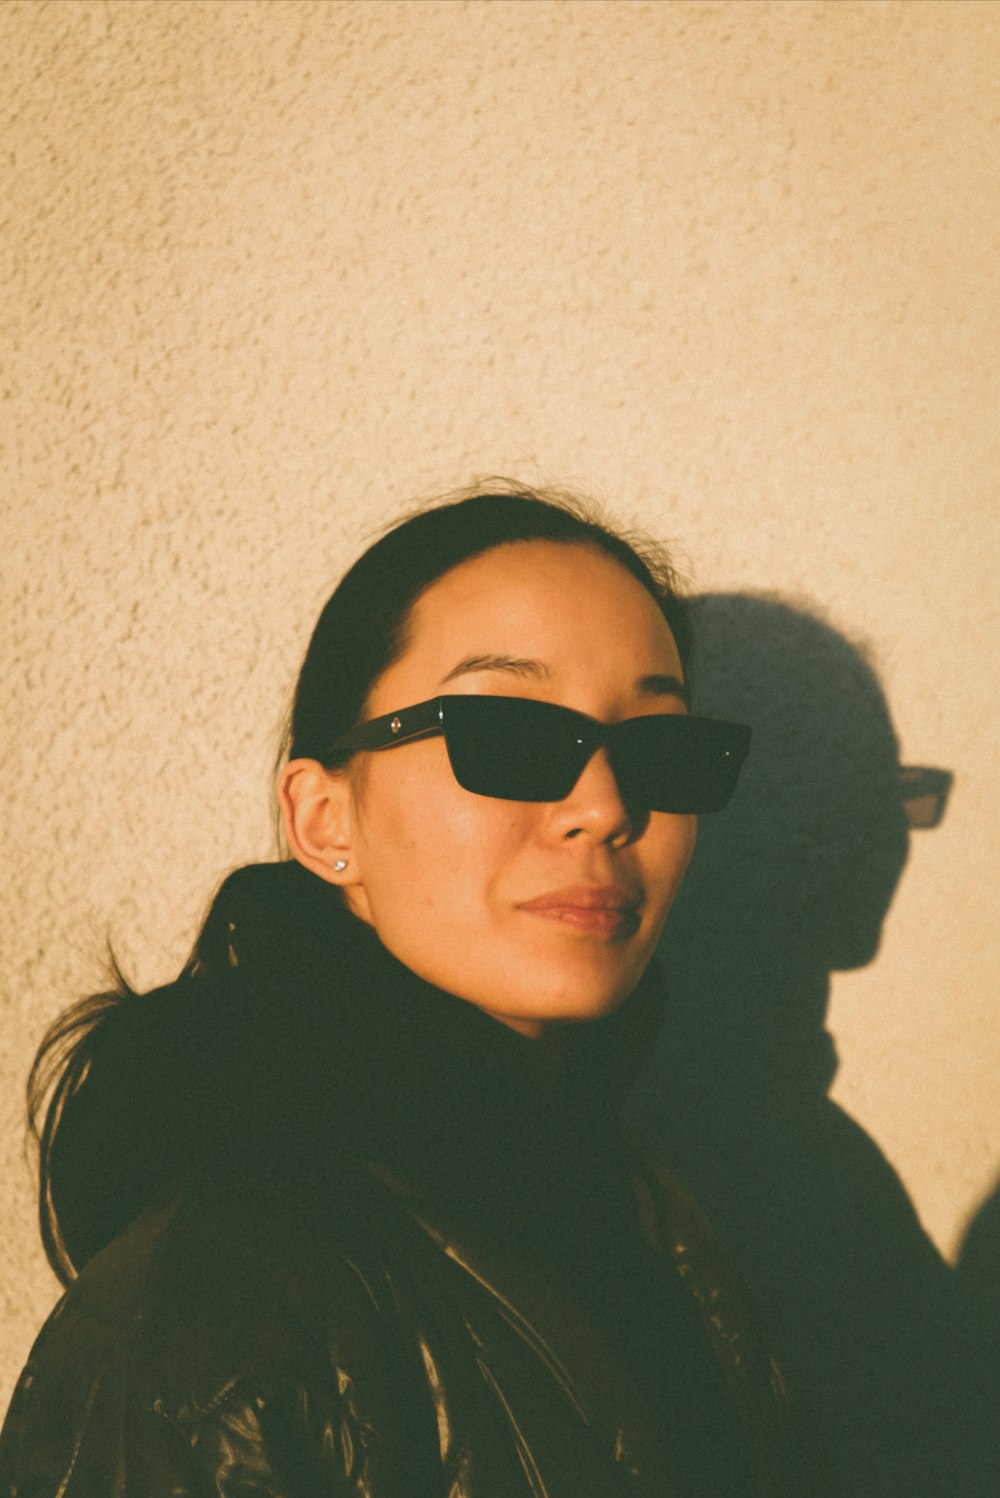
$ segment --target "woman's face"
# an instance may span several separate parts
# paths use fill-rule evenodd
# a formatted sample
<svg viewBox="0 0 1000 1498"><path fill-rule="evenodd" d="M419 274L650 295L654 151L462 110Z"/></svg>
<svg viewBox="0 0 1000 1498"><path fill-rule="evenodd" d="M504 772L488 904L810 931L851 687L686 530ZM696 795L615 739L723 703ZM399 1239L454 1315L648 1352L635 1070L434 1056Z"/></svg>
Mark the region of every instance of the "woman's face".
<svg viewBox="0 0 1000 1498"><path fill-rule="evenodd" d="M359 756L346 773L351 841L344 883L350 909L374 926L384 946L415 973L528 1035L540 1035L548 1022L596 1018L615 1009L637 985L650 957L693 850L697 825L693 816L655 812L629 816L603 748L589 761L569 796L557 803L515 802L474 794L458 786L441 735ZM375 685L365 716L380 716L446 692L521 696L566 706L608 723L649 713L682 713L681 666L674 638L654 600L623 567L603 552L582 543L510 542L456 567L428 589L412 610L408 645Z"/></svg>

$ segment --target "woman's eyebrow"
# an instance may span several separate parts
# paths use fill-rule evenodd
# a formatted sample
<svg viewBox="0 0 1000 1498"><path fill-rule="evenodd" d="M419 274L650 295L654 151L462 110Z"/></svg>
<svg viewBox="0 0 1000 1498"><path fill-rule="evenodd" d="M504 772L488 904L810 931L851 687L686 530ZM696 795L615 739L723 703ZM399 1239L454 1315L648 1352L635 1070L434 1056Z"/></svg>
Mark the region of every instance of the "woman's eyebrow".
<svg viewBox="0 0 1000 1498"><path fill-rule="evenodd" d="M552 674L550 667L541 661L514 657L500 654L484 654L465 658L449 671L442 679L441 685L462 675L485 671L501 671L521 678L534 679L549 679Z"/></svg>
<svg viewBox="0 0 1000 1498"><path fill-rule="evenodd" d="M671 695L680 698L685 704L689 704L689 695L687 686L680 678L667 674L654 674L640 678L638 688L641 694L654 696Z"/></svg>
<svg viewBox="0 0 1000 1498"><path fill-rule="evenodd" d="M442 679L441 685L463 675L486 671L498 671L524 679L537 680L552 679L552 670L545 662L535 659L514 657L501 654L481 654L467 657L454 666ZM687 705L689 699L687 687L681 679L670 674L652 674L639 678L636 689L642 696L676 696Z"/></svg>

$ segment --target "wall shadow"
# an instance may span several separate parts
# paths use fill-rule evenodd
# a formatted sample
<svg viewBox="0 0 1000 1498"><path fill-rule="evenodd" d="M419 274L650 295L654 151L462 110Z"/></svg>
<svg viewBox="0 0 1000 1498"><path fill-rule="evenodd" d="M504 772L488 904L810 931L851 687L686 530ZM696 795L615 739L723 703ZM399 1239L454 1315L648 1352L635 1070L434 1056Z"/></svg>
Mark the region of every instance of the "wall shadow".
<svg viewBox="0 0 1000 1498"><path fill-rule="evenodd" d="M908 831L896 737L878 678L854 646L818 618L770 597L708 594L693 603L693 710L752 723L755 741L737 795L723 815L702 820L696 856L660 948L667 996L665 1024L629 1105L631 1127L679 1170L712 1215L751 1288L846 1498L1000 1494L993 1351L973 1298L927 1238L899 1178L867 1133L827 1096L838 1062L826 1022L830 971L861 967L876 955L883 922L907 857Z"/></svg>
<svg viewBox="0 0 1000 1498"><path fill-rule="evenodd" d="M1000 1432L1000 1178L991 1193L974 1213L966 1229L956 1263L956 1273L974 1307L996 1356L995 1426Z"/></svg>

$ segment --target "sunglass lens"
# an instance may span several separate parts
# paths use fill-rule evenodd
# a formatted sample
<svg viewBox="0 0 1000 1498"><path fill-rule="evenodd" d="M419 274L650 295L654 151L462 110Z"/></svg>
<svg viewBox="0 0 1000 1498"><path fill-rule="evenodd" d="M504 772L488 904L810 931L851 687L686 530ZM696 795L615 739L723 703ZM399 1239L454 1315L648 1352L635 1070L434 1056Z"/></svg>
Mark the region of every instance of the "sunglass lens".
<svg viewBox="0 0 1000 1498"><path fill-rule="evenodd" d="M455 777L464 788L481 795L524 801L559 801L569 794L590 752L580 744L579 730L587 721L553 705L525 699L472 696L448 699L444 725L449 757Z"/></svg>
<svg viewBox="0 0 1000 1498"><path fill-rule="evenodd" d="M630 720L619 729L612 744L612 762L626 801L649 810L685 814L704 814L720 810L732 796L749 744L750 733L740 725L682 715L658 715Z"/></svg>

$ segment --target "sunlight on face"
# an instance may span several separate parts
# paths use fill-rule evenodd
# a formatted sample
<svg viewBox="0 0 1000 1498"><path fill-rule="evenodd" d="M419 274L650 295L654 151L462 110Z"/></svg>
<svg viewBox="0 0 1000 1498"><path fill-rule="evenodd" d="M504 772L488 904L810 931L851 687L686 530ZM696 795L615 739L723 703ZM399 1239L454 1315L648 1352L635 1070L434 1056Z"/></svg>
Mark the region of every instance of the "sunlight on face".
<svg viewBox="0 0 1000 1498"><path fill-rule="evenodd" d="M656 812L630 820L604 750L595 753L567 798L557 803L514 802L474 794L458 786L450 767L445 740L439 735L364 755L360 774L352 777L352 861L355 882L346 891L351 910L374 925L384 945L415 973L527 1034L539 1035L548 1021L595 1018L614 1010L635 987L650 958L694 847L695 817ZM534 697L610 722L654 712L682 712L685 704L667 681L650 685L649 677L682 677L676 643L656 603L636 579L605 553L586 544L531 541L504 544L453 569L429 588L414 607L407 650L377 681L364 716L382 715L446 692ZM625 910L606 908L625 897Z"/></svg>

